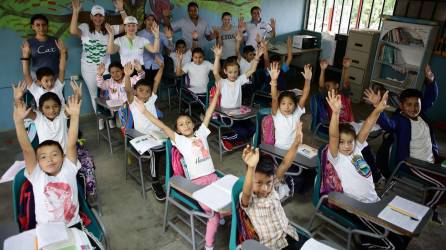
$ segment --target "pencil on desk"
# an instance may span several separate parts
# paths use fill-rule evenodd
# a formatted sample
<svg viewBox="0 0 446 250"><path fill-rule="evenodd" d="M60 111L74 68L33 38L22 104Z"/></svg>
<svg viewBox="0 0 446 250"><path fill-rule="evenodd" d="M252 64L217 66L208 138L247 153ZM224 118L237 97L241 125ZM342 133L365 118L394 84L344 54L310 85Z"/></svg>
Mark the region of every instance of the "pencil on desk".
<svg viewBox="0 0 446 250"><path fill-rule="evenodd" d="M407 211L397 207L390 204L386 205L393 210L397 212L407 216L414 220L418 221L419 219L416 217L417 216Z"/></svg>

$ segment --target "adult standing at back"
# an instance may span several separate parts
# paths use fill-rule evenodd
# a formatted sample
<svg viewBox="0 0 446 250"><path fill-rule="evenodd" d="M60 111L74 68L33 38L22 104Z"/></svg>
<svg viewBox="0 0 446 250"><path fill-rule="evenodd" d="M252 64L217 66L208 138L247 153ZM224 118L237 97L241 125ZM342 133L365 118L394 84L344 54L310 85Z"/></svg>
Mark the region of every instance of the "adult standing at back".
<svg viewBox="0 0 446 250"><path fill-rule="evenodd" d="M214 32L217 36L217 43L222 46L222 55L220 59L225 60L229 57L236 56L236 49L238 49L236 46L236 37L238 30L238 28L232 25L232 17L231 13L225 11L222 15L222 23L221 27L217 28L214 28Z"/></svg>
<svg viewBox="0 0 446 250"><path fill-rule="evenodd" d="M36 14L31 17L31 26L35 33L34 37L24 41L24 46L29 46L31 53L30 58L21 58L21 60L31 60L31 74L34 79L35 77L35 73L39 68L46 67L50 68L57 76L59 72L59 59L60 57L59 50L56 44L57 38L48 35L48 25L49 23L47 17L41 14Z"/></svg>
<svg viewBox="0 0 446 250"><path fill-rule="evenodd" d="M246 23L240 22L243 24L241 29L244 29L244 36L246 41L246 45L250 45L257 48L260 43L262 39L273 38L275 37L276 33L275 27L276 25L275 19L273 18L270 19L270 23L263 21L261 17L261 8L257 6L251 7L251 21Z"/></svg>
<svg viewBox="0 0 446 250"><path fill-rule="evenodd" d="M109 35L105 27L105 11L103 7L98 5L94 5L91 10L89 23L81 23L78 27L78 19L81 9L80 0L73 0L72 3L73 12L70 27L70 33L73 35L81 38L82 45L81 64L81 74L88 88L95 113L96 111L95 99L97 95L97 85L96 80L97 72L97 68L100 63L104 63L107 70L110 61L110 55L106 53L108 38L109 40ZM118 0L114 2L122 17L125 18L126 16L122 0ZM123 25L111 25L114 34L120 34L123 30Z"/></svg>
<svg viewBox="0 0 446 250"><path fill-rule="evenodd" d="M188 16L181 19L170 24L170 9L164 9L163 11L164 25L170 27L175 32L181 30L182 34L182 37L186 42L188 48L192 48L192 42L197 40L199 47L204 47L206 40L209 41L213 40L215 37L212 31L205 20L200 17L198 13L199 9L197 2L190 2L187 7L188 11Z"/></svg>
<svg viewBox="0 0 446 250"><path fill-rule="evenodd" d="M169 27L165 26L164 29L164 33L159 31L159 37L160 41L159 46L159 52L155 53L152 53L146 50L144 52L143 56L145 72L145 79L153 79L161 66L156 63L155 57L159 57L163 61L164 59L162 53L165 48L168 49L167 56L173 50L172 31ZM154 43L155 35L152 30L153 24L156 24L156 19L154 14L147 14L144 19L144 26L145 28L137 33L138 35L147 39L150 43Z"/></svg>

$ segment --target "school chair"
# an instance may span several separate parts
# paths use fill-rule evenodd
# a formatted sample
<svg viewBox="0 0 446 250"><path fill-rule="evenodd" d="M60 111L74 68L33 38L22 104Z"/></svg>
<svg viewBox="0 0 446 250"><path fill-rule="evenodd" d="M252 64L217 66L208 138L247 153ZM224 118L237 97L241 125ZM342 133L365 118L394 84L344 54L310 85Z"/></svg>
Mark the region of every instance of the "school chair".
<svg viewBox="0 0 446 250"><path fill-rule="evenodd" d="M194 112L192 113L192 111L193 106L199 106L204 112L206 107L206 105L202 100L206 98L207 93L202 93L198 94L194 93L188 89L189 83L189 78L186 74L179 82L180 87L179 88L179 113L181 113L182 109L182 103L186 104L187 106L187 111L192 118L192 115L193 114L195 118L200 119L199 114L201 113L199 112ZM208 85L214 82L213 77L211 73L210 78Z"/></svg>
<svg viewBox="0 0 446 250"><path fill-rule="evenodd" d="M262 107L270 107L272 100L271 93L269 93L265 91L266 87L267 86L265 85L270 83L265 83L265 69L257 69L255 73L252 76L252 84L253 92L251 96L251 100L250 105L252 107L257 104L261 106Z"/></svg>
<svg viewBox="0 0 446 250"><path fill-rule="evenodd" d="M318 166L316 170L316 174L312 198L312 202L315 207L315 212L306 228L314 235L318 235L336 244L333 236L339 240L340 239L346 240L346 248L351 249L354 235L359 235L366 236L378 239L383 239L387 237L387 230L383 233L370 232L363 226L351 221L348 216L349 213L338 208L331 207L328 203L328 193L337 191L338 185L342 185L339 183L322 183L327 179L334 180L328 176L324 177L326 173L328 145L322 145L318 151ZM323 223L313 227L313 224L316 218L322 219ZM353 203L357 204L362 202L354 200ZM345 195L341 193L337 193L344 198ZM324 230L325 230L331 233L327 235ZM327 224L331 226L326 226Z"/></svg>
<svg viewBox="0 0 446 250"><path fill-rule="evenodd" d="M166 197L163 224L163 231L165 232L168 226L175 230L178 233L188 242L192 245L192 249L196 250L197 249L204 244L204 232L198 229L198 226L202 226L206 227L206 221L213 216L205 213L197 202L192 197L192 193L202 187L194 184L183 176L174 176L173 162L181 160L174 157L181 157L178 152L172 152L173 147L171 140L166 140L166 164L165 181ZM182 213L177 212L172 218L169 218L169 206L172 205L182 212ZM180 222L189 228L190 232L184 231L181 226L176 224ZM223 173L216 171L216 173L219 177L223 177Z"/></svg>
<svg viewBox="0 0 446 250"><path fill-rule="evenodd" d="M329 126L328 113L325 104L325 100L322 95L318 93L311 96L310 101L310 108L312 120L311 119L310 129L313 133L313 137L323 142L327 143L329 135L328 134Z"/></svg>
<svg viewBox="0 0 446 250"><path fill-rule="evenodd" d="M234 185L232 189L232 195L231 212L232 216L231 221L230 235L229 248L230 250L234 250L239 249L238 245L243 243L238 241L242 240L239 234L240 230L240 220L238 210L240 195L243 189L243 185L245 180L245 176L241 176ZM297 224L290 221L290 223L296 230L299 235L305 235L308 239L312 237L311 233L304 228Z"/></svg>
<svg viewBox="0 0 446 250"><path fill-rule="evenodd" d="M133 179L141 185L141 190L143 198L146 199L146 192L152 189L150 185L146 188L144 177L143 164L142 166L144 160L149 161L149 169L150 173L155 173L156 169L156 165L155 152L161 152L165 150L164 144L153 148L141 155L130 145L130 141L135 138L144 135L133 128L133 121L130 125L130 122L125 129L124 140L124 158L123 156L124 164L124 176L126 181L128 176L132 177ZM131 155L136 159L138 163L139 173L139 179L135 171L129 171L129 155Z"/></svg>
<svg viewBox="0 0 446 250"><path fill-rule="evenodd" d="M171 110L171 105L172 93L178 93L177 90L177 80L180 80L176 76L174 72L174 63L171 57L167 56L165 57L164 58L164 70L162 79L162 83L160 85L160 92L165 91L167 92L168 103L169 111ZM178 95L174 95L174 97L176 96Z"/></svg>
<svg viewBox="0 0 446 250"><path fill-rule="evenodd" d="M384 193L392 192L404 197L427 205L433 208L433 204L427 204L428 192L437 191L446 191L445 184L433 179L429 177L429 175L437 176L440 178L446 178L446 169L438 165L412 158L408 158L402 161L397 162L398 145L395 134L387 132L383 137L383 142L378 152L377 160L377 164L381 164L385 169L387 180ZM440 195L437 199L441 199ZM428 179L433 180L429 182Z"/></svg>
<svg viewBox="0 0 446 250"><path fill-rule="evenodd" d="M91 222L86 228L88 232L94 235L102 244L106 249L110 249L110 246L108 236L104 226L96 209L90 207L87 202L85 194L85 187L82 182L78 177L78 190L79 208L79 212L83 212L86 216ZM21 196L22 188L24 189L25 184L29 185L28 189L32 192L32 188L31 184L27 179L24 174L25 169L21 169L16 175L13 181L12 185L13 185L12 189L14 221L18 223L20 232L32 229L33 228L22 228L23 218L19 218L19 213L21 202ZM35 220L35 210L28 210L26 215L27 219L32 218ZM28 200L26 206L28 206L31 201L34 205L34 200ZM36 225L29 225L32 226Z"/></svg>

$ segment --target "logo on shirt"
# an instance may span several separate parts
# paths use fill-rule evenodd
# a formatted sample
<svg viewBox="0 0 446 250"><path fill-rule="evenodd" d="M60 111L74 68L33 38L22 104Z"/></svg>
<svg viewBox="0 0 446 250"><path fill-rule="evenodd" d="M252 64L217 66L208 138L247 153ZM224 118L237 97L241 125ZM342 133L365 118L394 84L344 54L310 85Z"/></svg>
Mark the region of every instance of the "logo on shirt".
<svg viewBox="0 0 446 250"><path fill-rule="evenodd" d="M54 53L56 52L56 50L53 46L53 48L46 48L46 50L44 45L42 45L37 48L37 53L39 54Z"/></svg>
<svg viewBox="0 0 446 250"><path fill-rule="evenodd" d="M210 158L209 150L205 147L201 139L195 139L193 140L192 141L192 149L195 156L197 156L196 159L196 163L198 164L207 160Z"/></svg>
<svg viewBox="0 0 446 250"><path fill-rule="evenodd" d="M362 176L367 178L371 175L371 171L369 166L362 156L360 155L353 155L352 159L352 163L358 173Z"/></svg>
<svg viewBox="0 0 446 250"><path fill-rule="evenodd" d="M49 213L53 214L54 221L59 221L64 220L68 223L75 215L76 209L76 205L72 202L71 198L73 192L69 184L60 182L49 182L44 189L44 194L48 202L48 209Z"/></svg>

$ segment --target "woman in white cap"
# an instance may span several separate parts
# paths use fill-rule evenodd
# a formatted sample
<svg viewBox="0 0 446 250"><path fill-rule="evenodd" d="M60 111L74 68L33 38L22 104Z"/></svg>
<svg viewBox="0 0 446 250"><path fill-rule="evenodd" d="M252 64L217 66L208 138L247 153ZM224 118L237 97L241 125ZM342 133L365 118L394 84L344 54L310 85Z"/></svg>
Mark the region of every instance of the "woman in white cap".
<svg viewBox="0 0 446 250"><path fill-rule="evenodd" d="M144 64L143 53L145 49L151 53L155 53L159 52L160 37L159 32L159 26L155 23L153 23L151 28L154 36L154 42L152 43L147 39L143 37L137 36L138 21L135 17L131 16L127 16L124 20L125 35L118 38L114 39L114 35L112 27L110 25L106 25L106 28L109 34L109 39L107 49L108 54L113 54L119 51L121 64L125 65L129 62L133 64L136 59L142 65Z"/></svg>
<svg viewBox="0 0 446 250"><path fill-rule="evenodd" d="M110 55L106 53L108 39L109 35L105 26L105 11L103 7L98 5L94 5L91 10L89 23L81 23L78 27L78 18L81 7L79 0L73 0L72 2L73 12L70 27L70 33L73 35L81 38L82 45L81 68L81 74L88 88L91 98L93 108L96 111L95 99L97 95L97 85L96 80L97 72L97 68L100 63L104 63L107 70L110 61ZM123 8L123 0L116 0L115 4L123 19L127 16ZM111 29L115 35L123 32L123 25L112 25Z"/></svg>

